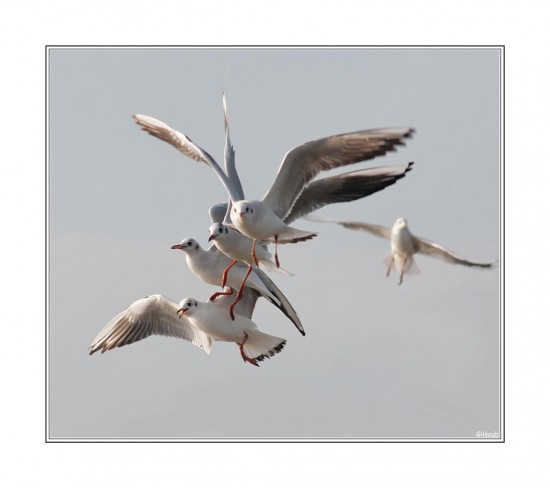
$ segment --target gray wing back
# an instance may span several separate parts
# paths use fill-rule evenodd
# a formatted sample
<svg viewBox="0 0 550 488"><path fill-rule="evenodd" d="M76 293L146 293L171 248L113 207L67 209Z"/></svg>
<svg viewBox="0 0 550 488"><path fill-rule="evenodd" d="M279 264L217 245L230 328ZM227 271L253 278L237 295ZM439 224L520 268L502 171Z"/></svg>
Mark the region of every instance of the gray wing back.
<svg viewBox="0 0 550 488"><path fill-rule="evenodd" d="M392 229L390 228L374 224L368 224L363 222L353 221L339 221L338 224L348 229L362 231L367 232L372 234L389 240L391 237L391 233Z"/></svg>
<svg viewBox="0 0 550 488"><path fill-rule="evenodd" d="M227 105L225 95L223 92L222 97L224 111L225 133L225 145L224 150L225 168L227 176L230 181L235 198L242 201L244 198L244 192L236 168L235 155L235 151L230 139L230 135Z"/></svg>
<svg viewBox="0 0 550 488"><path fill-rule="evenodd" d="M163 122L147 115L135 114L133 117L138 125L145 131L151 135L168 143L177 149L185 155L196 161L202 162L208 165L213 169L224 186L230 198L235 200L239 196L234 193L233 186L226 175L214 159L214 158L185 135L169 126Z"/></svg>
<svg viewBox="0 0 550 488"><path fill-rule="evenodd" d="M490 268L494 267L496 263L479 263L470 261L464 258L436 243L420 238L413 236L413 241L415 245L415 248L419 253L438 258L453 264L458 264L470 267L486 268Z"/></svg>
<svg viewBox="0 0 550 488"><path fill-rule="evenodd" d="M350 202L367 196L382 190L404 177L406 173L412 169L413 162L405 165L372 168L346 173L313 181L308 185L295 202L290 212L284 220L287 225L301 217L332 203Z"/></svg>
<svg viewBox="0 0 550 488"><path fill-rule="evenodd" d="M330 136L306 143L287 152L278 170L274 183L264 196L263 201L280 217L284 219L308 182L315 178L322 171L326 171L380 156L404 144L403 140L409 137L414 133L414 129L406 128L389 128L368 130Z"/></svg>

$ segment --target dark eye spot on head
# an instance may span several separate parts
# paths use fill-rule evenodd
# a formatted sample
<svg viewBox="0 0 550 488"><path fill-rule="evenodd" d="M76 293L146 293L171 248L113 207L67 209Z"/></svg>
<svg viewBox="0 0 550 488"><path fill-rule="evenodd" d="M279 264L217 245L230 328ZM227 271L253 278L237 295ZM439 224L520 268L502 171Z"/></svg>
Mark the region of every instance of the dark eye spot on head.
<svg viewBox="0 0 550 488"><path fill-rule="evenodd" d="M195 246L196 251L197 250L199 249L199 245L197 243Z"/></svg>
<svg viewBox="0 0 550 488"><path fill-rule="evenodd" d="M253 208L251 208L251 213L253 213Z"/></svg>
<svg viewBox="0 0 550 488"><path fill-rule="evenodd" d="M189 246L193 245L192 244L192 240L189 240L187 244Z"/></svg>

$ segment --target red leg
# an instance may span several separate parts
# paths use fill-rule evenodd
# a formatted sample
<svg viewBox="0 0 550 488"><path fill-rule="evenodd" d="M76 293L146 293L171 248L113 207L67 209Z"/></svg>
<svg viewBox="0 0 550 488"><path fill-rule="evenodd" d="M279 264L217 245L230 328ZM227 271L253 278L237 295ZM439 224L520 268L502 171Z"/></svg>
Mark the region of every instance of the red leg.
<svg viewBox="0 0 550 488"><path fill-rule="evenodd" d="M232 295L234 290L232 289L234 288L229 288L231 289L227 292L217 292L212 295L209 300L209 301L213 301L219 297L220 296L225 296Z"/></svg>
<svg viewBox="0 0 550 488"><path fill-rule="evenodd" d="M233 321L234 320L235 320L234 312L234 308L238 302L239 302L242 297L244 287L247 279L252 270L252 268L249 264L247 272L243 281L241 284L239 289L235 300L231 305L229 309L230 315Z"/></svg>
<svg viewBox="0 0 550 488"><path fill-rule="evenodd" d="M256 241L255 237L253 240L252 253L252 255L251 253L254 262L256 266L259 266L259 263L257 258L255 254Z"/></svg>
<svg viewBox="0 0 550 488"><path fill-rule="evenodd" d="M280 266L279 267L278 250L277 252L278 244L278 237L276 234L275 239L275 257L276 267L279 268Z"/></svg>
<svg viewBox="0 0 550 488"><path fill-rule="evenodd" d="M257 360L253 358L249 358L244 352L243 347L246 342L248 338L248 334L245 333L245 338L243 342L242 343L238 343L241 355L244 361L256 366L259 367Z"/></svg>
<svg viewBox="0 0 550 488"><path fill-rule="evenodd" d="M233 260L231 264L224 270L222 277L222 285L221 283L222 288L225 287L226 281L227 283L227 275L230 269L238 262L237 260Z"/></svg>

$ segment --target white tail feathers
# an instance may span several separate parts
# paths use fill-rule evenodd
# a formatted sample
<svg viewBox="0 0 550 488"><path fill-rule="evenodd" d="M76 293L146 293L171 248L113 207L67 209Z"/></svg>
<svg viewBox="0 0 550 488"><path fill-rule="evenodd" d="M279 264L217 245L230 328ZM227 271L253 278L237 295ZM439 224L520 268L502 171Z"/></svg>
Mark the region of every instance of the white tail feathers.
<svg viewBox="0 0 550 488"><path fill-rule="evenodd" d="M263 271L270 272L277 272L281 274L289 276L293 276L294 275L290 272L280 267L278 269L274 262L269 260L259 260L259 266Z"/></svg>
<svg viewBox="0 0 550 488"><path fill-rule="evenodd" d="M245 355L258 361L262 361L266 358L270 358L281 351L286 343L286 339L279 338L256 330L247 331L248 337L244 344L243 348Z"/></svg>
<svg viewBox="0 0 550 488"><path fill-rule="evenodd" d="M313 231L305 231L291 227L287 227L282 233L278 235L278 241L280 244L301 242L302 241L308 240L318 235L318 232ZM274 242L274 238L269 240Z"/></svg>
<svg viewBox="0 0 550 488"><path fill-rule="evenodd" d="M395 265L398 272L401 273L403 269L403 274L416 274L420 273L420 270L412 256L408 257L406 260L396 254L394 258Z"/></svg>

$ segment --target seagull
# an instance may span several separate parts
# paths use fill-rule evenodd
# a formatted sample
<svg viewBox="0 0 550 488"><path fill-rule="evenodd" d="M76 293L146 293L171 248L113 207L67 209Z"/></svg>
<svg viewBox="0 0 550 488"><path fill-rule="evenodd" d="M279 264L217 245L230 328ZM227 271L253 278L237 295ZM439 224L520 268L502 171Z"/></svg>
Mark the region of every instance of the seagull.
<svg viewBox="0 0 550 488"><path fill-rule="evenodd" d="M402 282L404 273L419 271L412 255L418 253L438 258L450 263L473 267L489 269L494 267L497 263L478 263L467 260L438 244L425 239L414 236L410 231L408 225L407 220L403 218L398 218L395 222L392 228L360 222L343 221L334 222L346 228L356 230L365 231L391 241L391 252L389 256L386 277L388 277L394 264L399 274L399 286Z"/></svg>
<svg viewBox="0 0 550 488"><path fill-rule="evenodd" d="M212 328L221 327L226 329L221 335L212 330L207 330L181 312L191 300L186 298L178 303L160 294L153 295L137 300L108 323L93 340L89 349L90 356L99 351L103 352L140 341L152 335L175 337L186 340L210 354L213 340L236 342L241 341L239 347L244 360L258 366L257 362L280 351L286 341L257 331L251 333L249 328L255 328L251 318L259 292L247 288L244 299L239 303L236 316L238 321L234 326L226 324L228 320L223 315L227 305L223 299L208 303L209 316L218 322ZM235 338L226 339L230 331L234 332ZM260 348L267 343L272 347ZM240 326L243 333L238 334Z"/></svg>
<svg viewBox="0 0 550 488"><path fill-rule="evenodd" d="M259 264L255 252L257 239L275 243L275 262L279 264L277 248L278 243L301 242L315 237L317 232L300 230L289 226L286 219L291 215L296 202L312 180L321 172L368 160L392 150L403 143L404 139L412 136L414 129L406 128L373 129L330 136L303 144L288 151L284 157L271 187L261 200L246 200L234 164L234 152L230 142L226 104L223 96L226 127L226 174L209 154L185 135L157 119L146 115L136 114L133 117L141 128L150 134L167 142L192 159L209 165L215 172L225 187L231 203L228 207L231 214L231 221L239 231L253 240L251 255L255 264Z"/></svg>
<svg viewBox="0 0 550 488"><path fill-rule="evenodd" d="M248 317L241 315L236 315L234 320L230 320L225 312L213 302L201 302L191 298L186 298L180 302L180 307L177 312L181 318L185 318L197 329L215 339L228 342L235 342L238 346L243 360L255 366L259 366L258 362L271 357L280 352L286 343L285 339L273 336L259 331L256 324Z"/></svg>
<svg viewBox="0 0 550 488"><path fill-rule="evenodd" d="M288 300L268 276L262 270L255 266L251 267L243 263L236 263L227 274L226 283L227 287L225 291L214 293L210 298L211 302L222 296L232 295L236 289L242 295L248 287L256 290L271 303L281 310L294 324L301 334L305 335L304 329L296 312ZM226 256L213 245L205 251L194 238L185 238L179 244L175 244L170 248L183 251L186 256L186 262L192 273L204 282L214 285L219 285L220 279L224 271L231 263L231 259ZM237 300L230 305L230 316L234 317L234 309L238 302ZM246 281L246 286L243 285L246 275L250 275Z"/></svg>
<svg viewBox="0 0 550 488"><path fill-rule="evenodd" d="M254 263L250 254L252 240L232 227L221 222L211 224L209 228L209 242L213 242L216 248L232 260L231 264L223 271L221 286L224 287L226 282L228 272L230 268L240 261L252 266ZM277 266L266 246L262 245L256 249L260 268L270 272L278 272L288 275L292 274L282 268Z"/></svg>
<svg viewBox="0 0 550 488"><path fill-rule="evenodd" d="M177 312L180 307L178 303L159 294L155 294L135 301L125 310L112 319L99 333L93 340L90 346L89 354L91 355L100 350L103 352L133 343L154 335L174 337L186 340L210 354L212 341L210 335L202 331L187 320L179 320Z"/></svg>

